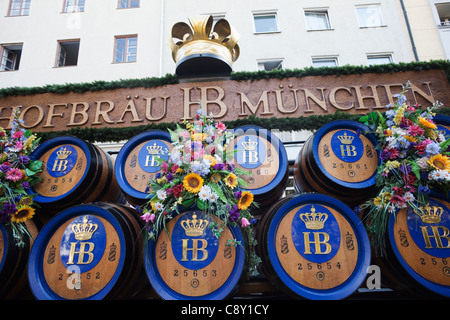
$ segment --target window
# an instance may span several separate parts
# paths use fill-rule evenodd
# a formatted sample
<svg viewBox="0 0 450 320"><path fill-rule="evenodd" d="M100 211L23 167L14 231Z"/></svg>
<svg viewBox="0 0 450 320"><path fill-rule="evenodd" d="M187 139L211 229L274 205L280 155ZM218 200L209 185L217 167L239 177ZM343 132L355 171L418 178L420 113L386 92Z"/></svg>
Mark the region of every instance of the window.
<svg viewBox="0 0 450 320"><path fill-rule="evenodd" d="M58 49L56 65L57 67L70 66L77 66L78 56L79 52L80 40L68 40L64 41L58 41Z"/></svg>
<svg viewBox="0 0 450 320"><path fill-rule="evenodd" d="M375 65L388 64L393 62L392 59L392 55L390 54L369 54L368 56L367 54L368 65Z"/></svg>
<svg viewBox="0 0 450 320"><path fill-rule="evenodd" d="M338 62L337 57L313 57L312 60L313 67L334 67L338 66Z"/></svg>
<svg viewBox="0 0 450 320"><path fill-rule="evenodd" d="M29 14L30 4L31 0L10 0L9 15L10 16L18 16L27 15Z"/></svg>
<svg viewBox="0 0 450 320"><path fill-rule="evenodd" d="M307 30L330 30L331 28L327 10L305 10L305 15Z"/></svg>
<svg viewBox="0 0 450 320"><path fill-rule="evenodd" d="M139 7L140 1L138 0L119 0L119 8L135 8Z"/></svg>
<svg viewBox="0 0 450 320"><path fill-rule="evenodd" d="M439 16L440 22L440 26L446 27L450 27L450 2L445 2L447 3L437 3L436 6L437 11Z"/></svg>
<svg viewBox="0 0 450 320"><path fill-rule="evenodd" d="M137 44L137 36L123 36L115 38L115 46L114 61L115 63L132 62L136 62Z"/></svg>
<svg viewBox="0 0 450 320"><path fill-rule="evenodd" d="M359 26L362 28L369 27L378 27L383 26L383 22L381 13L381 9L379 5L370 5L366 6L357 6L356 9Z"/></svg>
<svg viewBox="0 0 450 320"><path fill-rule="evenodd" d="M254 14L254 20L255 32L257 33L261 33L278 32L277 21L277 17L275 13L271 13L273 14Z"/></svg>
<svg viewBox="0 0 450 320"><path fill-rule="evenodd" d="M1 63L0 67L0 71L7 71L18 70L19 68L20 61L22 50L22 44L13 44L9 45L3 45L0 47Z"/></svg>
<svg viewBox="0 0 450 320"><path fill-rule="evenodd" d="M263 70L268 71L272 70L281 69L283 68L283 60L266 60L264 61L258 61L258 70Z"/></svg>
<svg viewBox="0 0 450 320"><path fill-rule="evenodd" d="M85 2L85 0L65 0L64 3L64 12L84 12Z"/></svg>

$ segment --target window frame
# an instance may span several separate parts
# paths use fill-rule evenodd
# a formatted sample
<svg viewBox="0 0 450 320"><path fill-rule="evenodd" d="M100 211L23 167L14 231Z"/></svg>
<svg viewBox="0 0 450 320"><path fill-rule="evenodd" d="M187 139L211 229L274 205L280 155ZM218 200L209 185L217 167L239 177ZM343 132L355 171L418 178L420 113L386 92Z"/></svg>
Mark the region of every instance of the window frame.
<svg viewBox="0 0 450 320"><path fill-rule="evenodd" d="M328 8L306 8L302 11L304 11L305 22L306 30L309 31L320 31L333 30L333 28L331 22ZM325 15L328 28L319 29L311 28L309 27L308 22L308 14L312 14L314 13L319 14L323 14Z"/></svg>
<svg viewBox="0 0 450 320"><path fill-rule="evenodd" d="M29 15L31 4L31 0L17 0L20 1L20 5L19 14L16 14L12 15L11 12L13 6L13 2L16 0L10 0L9 2L8 13L8 17L27 16ZM24 8L24 3L28 3L28 8ZM26 13L23 11L26 10Z"/></svg>
<svg viewBox="0 0 450 320"><path fill-rule="evenodd" d="M279 70L284 69L284 59L280 58L276 58L272 59L263 59L257 60L257 66L259 71L264 71ZM269 70L266 70L264 66L265 63L278 63L278 66ZM260 67L263 66L263 68Z"/></svg>
<svg viewBox="0 0 450 320"><path fill-rule="evenodd" d="M121 4L122 0L117 0L117 9L131 9L140 8L140 0L136 0L138 1L138 6L134 7L132 7L130 6L132 1L134 0L126 0L128 4L127 5L126 7L121 7Z"/></svg>
<svg viewBox="0 0 450 320"><path fill-rule="evenodd" d="M315 56L311 57L312 65L312 67L316 68L327 67L338 67L339 65L339 60L337 55L331 55L329 56ZM322 65L324 66L317 66L313 64L316 62L324 62L327 61L334 61L336 65L332 66L328 66Z"/></svg>
<svg viewBox="0 0 450 320"><path fill-rule="evenodd" d="M113 64L129 63L133 63L137 62L137 53L138 39L138 35L136 34L132 34L134 35L127 35L115 36L114 39L114 49L113 60ZM125 57L124 61L116 61L117 57L117 41L121 39L127 39L124 51L125 52L124 57ZM128 43L131 38L136 38L136 43L135 48L136 46L136 51L134 55L135 57L134 61L127 61L128 59L127 50L128 52L129 45Z"/></svg>
<svg viewBox="0 0 450 320"><path fill-rule="evenodd" d="M371 28L375 28L386 27L383 16L382 11L381 4L379 3L373 3L375 4L355 5L356 18L357 18L358 25L360 29ZM380 25L362 25L360 17L357 10L361 8L376 8L378 12L380 21Z"/></svg>
<svg viewBox="0 0 450 320"><path fill-rule="evenodd" d="M57 43L57 49L55 63L54 67L56 68L75 67L78 65L79 53L81 43L80 39L69 39L65 40L58 40ZM67 49L61 44L68 43L76 43L74 42L78 42L77 62L76 64L72 64L68 65L65 64L61 65L59 64L61 55L61 48L64 48L65 51ZM64 60L66 60L66 57L64 57Z"/></svg>
<svg viewBox="0 0 450 320"><path fill-rule="evenodd" d="M65 13L69 13L84 12L85 10L86 0L65 0L63 2L63 7L62 12ZM66 5L68 5L69 1L73 1L74 3L74 10L69 11L66 9L70 8ZM82 1L83 1L83 6L81 11L80 9L79 2Z"/></svg>
<svg viewBox="0 0 450 320"><path fill-rule="evenodd" d="M6 44L1 44L0 47L0 72L8 72L15 71L19 70L19 67L23 49L23 43L10 43ZM13 68L11 69L6 69L6 64L5 66L3 62L5 59L5 52L12 52L14 55ZM14 46L20 46L20 55L19 55L13 52L16 51L9 48Z"/></svg>
<svg viewBox="0 0 450 320"><path fill-rule="evenodd" d="M267 11L265 12L254 12L252 13L254 34L264 34L277 33L281 32L279 27L278 16L277 12L275 11ZM268 17L270 16L274 16L274 18L276 30L258 31L257 30L256 22L255 18L260 17Z"/></svg>
<svg viewBox="0 0 450 320"><path fill-rule="evenodd" d="M380 65L392 63L394 62L393 55L393 54L388 52L386 53L370 53L366 54L366 57L368 66L376 65ZM390 62L386 63L382 63L372 64L370 63L370 59L374 59L377 58L388 58Z"/></svg>

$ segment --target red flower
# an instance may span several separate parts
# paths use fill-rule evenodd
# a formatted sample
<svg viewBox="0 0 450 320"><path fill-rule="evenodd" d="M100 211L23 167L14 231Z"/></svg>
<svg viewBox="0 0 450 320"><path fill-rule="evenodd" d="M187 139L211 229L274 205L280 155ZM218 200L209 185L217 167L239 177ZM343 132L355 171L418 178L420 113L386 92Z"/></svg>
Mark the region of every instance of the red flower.
<svg viewBox="0 0 450 320"><path fill-rule="evenodd" d="M177 184L179 185L176 185L172 188L172 192L174 196L178 198L179 197L181 197L181 194L183 190L183 185L181 184Z"/></svg>

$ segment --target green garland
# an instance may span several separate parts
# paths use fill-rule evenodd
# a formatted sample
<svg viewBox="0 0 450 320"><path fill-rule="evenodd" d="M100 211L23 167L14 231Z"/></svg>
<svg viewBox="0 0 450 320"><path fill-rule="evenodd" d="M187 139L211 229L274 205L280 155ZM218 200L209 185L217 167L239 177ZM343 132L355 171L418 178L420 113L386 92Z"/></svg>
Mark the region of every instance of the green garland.
<svg viewBox="0 0 450 320"><path fill-rule="evenodd" d="M415 62L367 66L357 66L327 67L317 68L309 67L302 69L290 69L250 72L232 72L229 80L238 81L254 81L264 79L280 79L289 77L324 76L333 75L337 76L353 74L376 73L389 73L440 69L445 71L450 83L450 61L444 60L435 60L427 62ZM62 94L72 92L81 93L90 91L111 90L123 88L136 88L140 87L149 88L179 83L176 75L169 74L160 78L155 77L139 79L127 79L115 81L98 81L87 83L82 83L58 85L48 85L40 87L13 87L0 89L0 97L15 96L49 93ZM343 119L356 120L361 116L338 111L334 114L279 118L259 118L253 115L247 118L224 122L229 129L244 125L255 125L269 129L282 129L287 131L304 130L314 131L330 121ZM157 129L164 130L175 128L176 123L163 123L121 128L106 127L102 128L75 128L63 131L39 133L43 141L62 135L72 135L91 142L110 142L127 140L144 131ZM440 109L438 114L450 115L450 109Z"/></svg>

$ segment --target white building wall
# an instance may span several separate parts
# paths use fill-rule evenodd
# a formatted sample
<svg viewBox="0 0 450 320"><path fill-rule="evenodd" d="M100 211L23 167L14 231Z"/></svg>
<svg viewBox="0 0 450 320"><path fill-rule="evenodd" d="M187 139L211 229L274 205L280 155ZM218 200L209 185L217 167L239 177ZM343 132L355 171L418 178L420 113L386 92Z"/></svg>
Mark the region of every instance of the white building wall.
<svg viewBox="0 0 450 320"><path fill-rule="evenodd" d="M391 53L394 62L412 62L411 46L402 24L403 18L396 1L388 0L306 0L297 2L286 0L237 1L183 0L140 0L140 8L117 9L118 0L86 0L85 12L63 13L63 0L32 0L29 16L7 17L9 0L1 0L0 6L0 44L24 43L19 70L0 72L0 88L15 86L40 86L50 84L58 84L163 76L176 71L167 42L172 26L179 21L188 22L188 16L202 14L224 14L226 19L237 29L240 35L239 45L241 49L241 55L233 67L234 71L258 71L257 61L267 59L284 59L284 69L304 68L312 65L312 57L337 56L339 65L367 65L367 53ZM138 34L137 63L113 63L114 36ZM55 67L57 40L80 39L78 66ZM355 4L380 4L384 23L382 27L370 28L359 28L357 19ZM323 8L328 10L332 30L318 31L307 31L304 13L305 8ZM253 12L276 12L278 19L279 33L254 34Z"/></svg>

